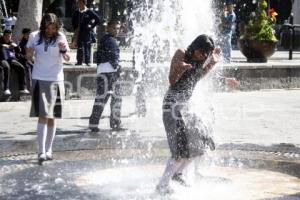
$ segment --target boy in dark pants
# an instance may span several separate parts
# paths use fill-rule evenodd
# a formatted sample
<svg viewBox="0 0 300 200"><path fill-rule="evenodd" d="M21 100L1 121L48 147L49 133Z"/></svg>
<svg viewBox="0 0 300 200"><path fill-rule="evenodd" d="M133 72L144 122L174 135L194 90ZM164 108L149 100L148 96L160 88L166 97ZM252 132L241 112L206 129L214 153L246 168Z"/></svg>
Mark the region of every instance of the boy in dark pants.
<svg viewBox="0 0 300 200"><path fill-rule="evenodd" d="M79 0L77 1L79 9L75 11L75 12L72 17L72 24L75 32L73 37L72 46L73 48L77 47L77 61L76 65L82 65L83 59L84 57L84 61L88 67L91 61L91 43L94 42L94 35L93 30L96 25L100 24L100 19L98 15L93 11L88 9L86 6L87 3L86 0Z"/></svg>
<svg viewBox="0 0 300 200"><path fill-rule="evenodd" d="M108 100L111 95L111 101L110 108L111 106L110 125L111 129L120 129L121 125L120 114L121 116L121 106L122 100L120 92L120 85L116 82L119 78L120 74L119 57L120 50L115 37L116 37L120 29L120 23L116 21L110 21L107 26L107 32L102 38L98 46L97 55L97 75L98 73L97 82L97 94L93 108L92 113L89 120L89 128L94 132L98 132L98 125L104 109L104 107Z"/></svg>
<svg viewBox="0 0 300 200"><path fill-rule="evenodd" d="M32 78L31 80L32 66L33 68L32 63L27 62L26 53L26 47L31 31L29 28L24 28L22 31L22 37L18 45L18 49L19 48L17 53L16 56L19 62L25 67L26 76L26 81L29 89L31 90L32 86L31 85Z"/></svg>

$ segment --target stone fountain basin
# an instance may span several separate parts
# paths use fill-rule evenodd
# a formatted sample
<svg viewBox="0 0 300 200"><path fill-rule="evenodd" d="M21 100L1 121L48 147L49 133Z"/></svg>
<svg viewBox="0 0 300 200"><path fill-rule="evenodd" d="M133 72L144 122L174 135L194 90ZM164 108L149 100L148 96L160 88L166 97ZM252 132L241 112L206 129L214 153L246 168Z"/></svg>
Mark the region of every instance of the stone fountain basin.
<svg viewBox="0 0 300 200"><path fill-rule="evenodd" d="M83 150L56 152L56 159L51 162L47 162L42 166L36 165L36 158L34 154L15 155L4 158L0 161L1 172L0 177L0 199L93 199L97 200L124 199L195 199L220 199L237 200L244 199L257 200L262 199L283 200L300 199L300 183L299 174L300 164L299 159L292 159L276 153L235 150L218 150L213 153L208 154L202 159L195 162L189 169L187 179L191 184L191 188L186 188L174 183L170 185L175 189L175 193L167 197L162 197L155 192L155 187L163 171L168 153L167 149L154 150L150 151L146 150L130 149L117 150L113 149L103 149L101 150Z"/></svg>

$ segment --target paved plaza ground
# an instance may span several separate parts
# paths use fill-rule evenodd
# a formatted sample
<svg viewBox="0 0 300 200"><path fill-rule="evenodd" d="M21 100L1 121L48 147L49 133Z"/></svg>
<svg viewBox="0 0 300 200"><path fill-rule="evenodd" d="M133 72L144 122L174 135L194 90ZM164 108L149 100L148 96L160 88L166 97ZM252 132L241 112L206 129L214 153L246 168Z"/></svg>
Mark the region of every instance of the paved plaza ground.
<svg viewBox="0 0 300 200"><path fill-rule="evenodd" d="M261 90L249 92L243 92L239 91L210 94L208 101L212 101L216 116L215 125L215 138L218 143L246 143L268 145L283 143L288 143L300 145L300 139L297 135L300 125L297 121L300 110L300 90L295 89L293 90ZM0 103L0 116L1 120L0 127L0 152L10 152L14 144L23 142L31 142L35 141L36 119L28 117L30 102L4 102ZM162 96L158 97L148 97L147 102L147 108L148 112L145 118L139 118L136 113L135 100L133 96L125 96L123 104L122 115L124 127L142 137L157 137L165 140L165 135L161 118L161 111ZM88 118L92 109L93 101L92 97L85 100L67 100L65 107L65 115L64 119L58 121L58 135L57 140L77 135L84 138L87 132ZM266 65L274 63L282 63L282 65L298 64L300 61L300 51L295 51L293 55L294 60L288 60L288 51L276 51L274 55L270 58L268 63L261 65ZM233 65L245 64L246 60L239 50L233 50ZM100 124L100 128L109 132L108 120L109 110L107 105L104 118ZM75 64L75 54L74 50L71 54L71 59L70 64ZM197 114L202 115L200 107ZM23 149L14 148L15 152Z"/></svg>
<svg viewBox="0 0 300 200"><path fill-rule="evenodd" d="M247 143L263 145L270 145L284 143L293 144L300 147L300 139L299 135L300 125L299 121L300 115L300 90L266 90L262 91L243 92L237 91L225 93L216 93L209 98L212 102L215 112L215 131L214 136L217 142L221 144L228 143ZM0 139L0 148L2 153L8 153L13 150L18 150L13 146L16 144L34 144L36 136L36 128L37 118L28 118L30 106L30 101L25 102L6 102L0 104L0 116L1 120ZM129 132L144 138L158 138L165 140L165 134L161 117L162 113L161 107L162 97L149 97L147 100L147 113L145 117L138 117L135 108L135 101L134 97L123 97L122 121L124 127ZM82 140L91 138L87 128L89 118L94 100L90 100L67 100L65 106L65 114L63 119L58 120L58 135L56 140L68 143L68 138L74 140L74 136L78 136L78 143ZM99 127L104 133L110 131L109 126L109 106L107 106ZM201 117L201 105L199 111L195 110ZM78 144L81 149L85 147ZM28 150L29 146L24 146Z"/></svg>

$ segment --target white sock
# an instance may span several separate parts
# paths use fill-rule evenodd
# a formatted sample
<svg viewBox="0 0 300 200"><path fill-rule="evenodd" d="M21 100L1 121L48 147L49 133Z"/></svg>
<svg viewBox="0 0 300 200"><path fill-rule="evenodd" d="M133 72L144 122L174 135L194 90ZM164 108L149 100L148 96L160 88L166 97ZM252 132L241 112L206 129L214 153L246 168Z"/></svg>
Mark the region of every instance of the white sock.
<svg viewBox="0 0 300 200"><path fill-rule="evenodd" d="M177 161L173 158L170 158L167 162L166 168L162 176L158 185L158 187L164 187L168 186L170 181L174 174L182 164L184 161L181 160Z"/></svg>
<svg viewBox="0 0 300 200"><path fill-rule="evenodd" d="M37 130L38 146L38 154L45 153L45 145L46 141L47 129L47 125L42 123L38 123L37 126Z"/></svg>
<svg viewBox="0 0 300 200"><path fill-rule="evenodd" d="M47 131L46 146L46 152L48 152L52 153L52 147L56 131L56 126L54 123L54 126L47 126Z"/></svg>

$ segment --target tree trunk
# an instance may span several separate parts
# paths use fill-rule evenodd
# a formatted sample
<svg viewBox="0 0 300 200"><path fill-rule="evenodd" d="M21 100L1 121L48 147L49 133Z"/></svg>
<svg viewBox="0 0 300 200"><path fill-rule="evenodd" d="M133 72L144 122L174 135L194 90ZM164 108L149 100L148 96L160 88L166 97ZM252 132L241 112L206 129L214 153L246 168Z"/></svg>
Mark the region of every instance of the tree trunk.
<svg viewBox="0 0 300 200"><path fill-rule="evenodd" d="M17 20L15 27L13 31L13 37L14 41L16 41L20 38L21 34L23 28L29 28L33 31L38 29L39 27L42 16L42 11L43 1L41 0L21 0L23 1L19 1L19 6Z"/></svg>

